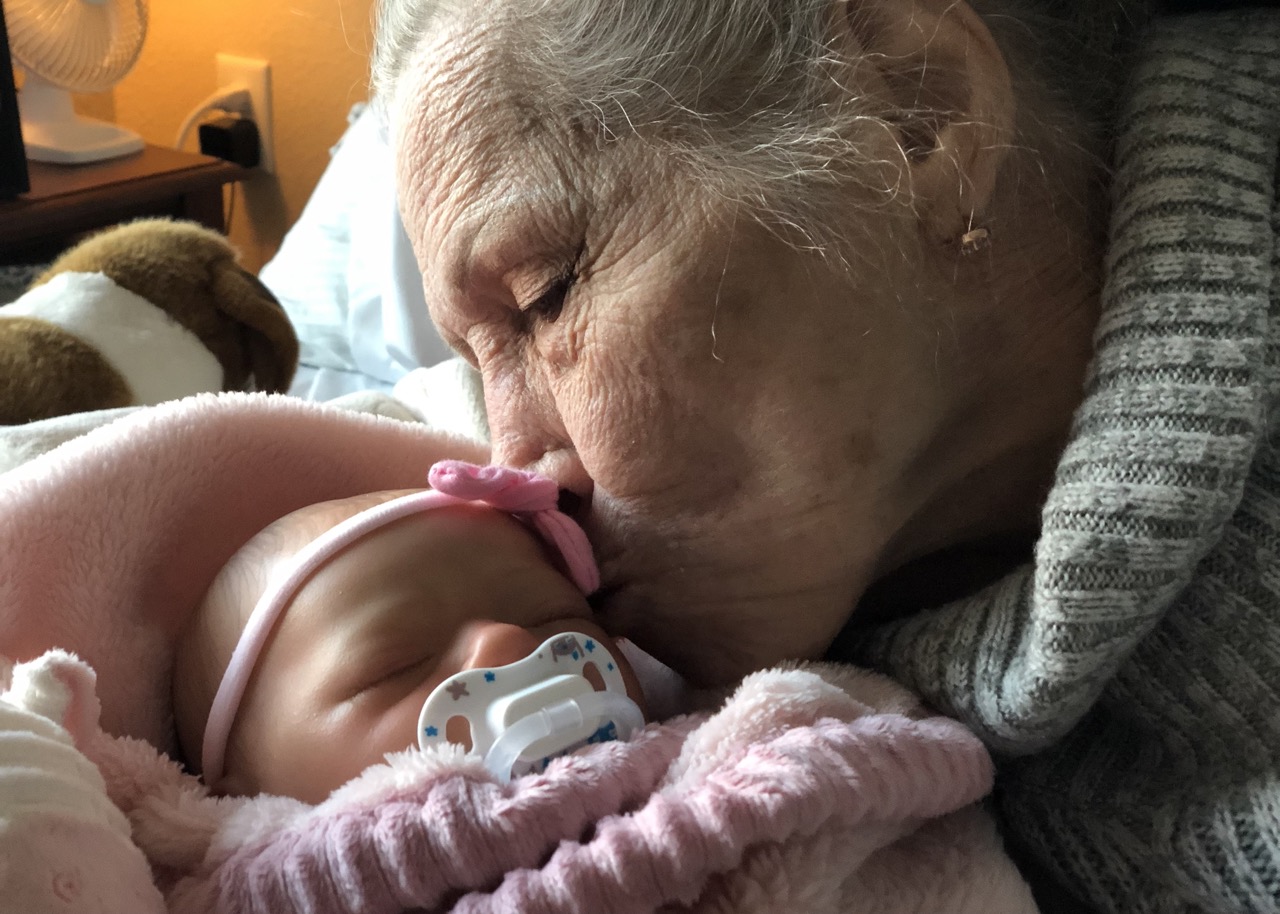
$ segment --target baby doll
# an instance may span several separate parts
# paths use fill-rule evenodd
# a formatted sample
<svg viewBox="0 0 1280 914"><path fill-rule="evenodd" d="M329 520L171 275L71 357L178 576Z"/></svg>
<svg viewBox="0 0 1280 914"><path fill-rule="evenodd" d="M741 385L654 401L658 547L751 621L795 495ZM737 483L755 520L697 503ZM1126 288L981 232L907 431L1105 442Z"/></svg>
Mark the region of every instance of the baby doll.
<svg viewBox="0 0 1280 914"><path fill-rule="evenodd" d="M604 667L580 666L600 689L610 677L635 702L642 701L638 679L615 642L593 621L586 597L599 580L586 537L572 520L555 510L556 488L550 481L502 468L443 461L431 469L432 490L385 491L311 505L275 521L244 545L220 572L179 640L174 677L175 716L183 751L213 790L231 795L277 794L315 803L391 753L438 735L470 746L471 733L418 724L428 697L463 670L484 669L483 678L469 685L475 693L495 678L492 671L525 660L550 638L572 632L586 637L551 640L541 667L554 675L592 651ZM458 708L476 704L464 676L442 697L446 720L452 700L467 698ZM475 716L471 726L485 729L484 716ZM557 657L560 642L573 657Z"/></svg>

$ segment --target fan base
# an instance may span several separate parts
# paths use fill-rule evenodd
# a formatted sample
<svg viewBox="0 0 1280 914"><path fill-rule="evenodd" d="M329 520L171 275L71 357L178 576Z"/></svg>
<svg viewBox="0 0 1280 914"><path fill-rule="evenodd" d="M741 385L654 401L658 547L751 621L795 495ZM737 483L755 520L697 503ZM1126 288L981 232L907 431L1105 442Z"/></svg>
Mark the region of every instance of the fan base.
<svg viewBox="0 0 1280 914"><path fill-rule="evenodd" d="M28 71L23 87L18 94L18 105L27 157L33 161L61 164L80 164L118 157L141 151L145 143L137 133L117 125L79 115L74 110L70 92L43 79L37 74Z"/></svg>
<svg viewBox="0 0 1280 914"><path fill-rule="evenodd" d="M27 156L31 161L61 164L81 164L133 154L143 149L145 143L137 133L110 123L78 117L74 120L51 123L23 123L23 138Z"/></svg>

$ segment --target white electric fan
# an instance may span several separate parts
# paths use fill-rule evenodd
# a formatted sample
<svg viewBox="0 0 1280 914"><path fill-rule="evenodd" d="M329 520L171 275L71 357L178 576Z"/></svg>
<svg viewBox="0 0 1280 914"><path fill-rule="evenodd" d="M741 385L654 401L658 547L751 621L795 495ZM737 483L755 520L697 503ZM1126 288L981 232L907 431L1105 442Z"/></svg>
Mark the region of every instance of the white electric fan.
<svg viewBox="0 0 1280 914"><path fill-rule="evenodd" d="M27 156L34 161L75 164L96 161L134 153L143 148L143 141L136 133L107 122L81 117L74 112L70 93L104 91L123 78L135 62L143 44L147 25L147 0L3 0L12 55L26 76L17 98Z"/></svg>

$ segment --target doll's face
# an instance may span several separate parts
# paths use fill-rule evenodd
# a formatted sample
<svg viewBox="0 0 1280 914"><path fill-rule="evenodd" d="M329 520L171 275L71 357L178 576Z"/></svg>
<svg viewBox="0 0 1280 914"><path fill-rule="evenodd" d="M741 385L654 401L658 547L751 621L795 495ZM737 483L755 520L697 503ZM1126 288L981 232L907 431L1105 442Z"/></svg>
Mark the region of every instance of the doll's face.
<svg viewBox="0 0 1280 914"><path fill-rule="evenodd" d="M501 666L524 658L552 634L575 630L599 639L618 659L631 696L639 701L639 687L612 640L594 623L584 595L552 563L538 538L510 515L479 505L463 504L417 513L375 530L338 552L306 582L284 611L256 665L233 725L222 782L211 786L222 793L289 795L314 804L387 754L415 745L418 714L427 696L444 680L465 668ZM271 573L317 535L374 504L407 493L390 492L310 506L277 522L249 543L225 567L181 639L175 676L175 712L183 748L189 759L198 759L209 706L246 619Z"/></svg>

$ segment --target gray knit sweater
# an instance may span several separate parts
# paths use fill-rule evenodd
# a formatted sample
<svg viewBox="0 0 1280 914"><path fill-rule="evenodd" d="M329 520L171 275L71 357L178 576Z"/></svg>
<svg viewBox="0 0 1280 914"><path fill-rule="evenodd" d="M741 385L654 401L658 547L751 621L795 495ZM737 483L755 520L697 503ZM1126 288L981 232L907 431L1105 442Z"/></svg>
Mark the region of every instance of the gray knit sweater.
<svg viewBox="0 0 1280 914"><path fill-rule="evenodd" d="M1087 904L1109 912L1280 912L1280 271L1280 216L1275 205L1280 128L1280 12L1256 11L1167 20L1145 42L1121 124L1108 269L1095 363L1048 501L1033 564L974 597L861 634L852 658L888 671L976 729L1001 760L997 799L1010 838Z"/></svg>

